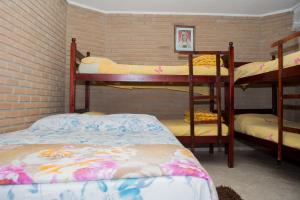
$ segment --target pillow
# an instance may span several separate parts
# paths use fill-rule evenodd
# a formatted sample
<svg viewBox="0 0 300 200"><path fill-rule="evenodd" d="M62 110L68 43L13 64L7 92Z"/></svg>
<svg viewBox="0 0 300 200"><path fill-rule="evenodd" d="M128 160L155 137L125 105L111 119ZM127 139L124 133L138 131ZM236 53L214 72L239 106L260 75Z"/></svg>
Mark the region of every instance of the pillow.
<svg viewBox="0 0 300 200"><path fill-rule="evenodd" d="M216 66L216 55L201 55L199 56L194 58L193 61L193 65L196 66ZM223 60L220 57L220 66L224 66Z"/></svg>
<svg viewBox="0 0 300 200"><path fill-rule="evenodd" d="M212 121L217 121L218 117L217 113L207 112L209 111L196 111L194 114L194 122ZM190 122L190 118L189 111L186 111L184 115L184 121L188 123ZM221 119L222 121L224 120L222 119Z"/></svg>
<svg viewBox="0 0 300 200"><path fill-rule="evenodd" d="M79 130L82 126L82 118L80 114L73 113L75 114L62 114L52 115L38 120L29 128L33 131L45 131L49 130L56 131L72 131Z"/></svg>
<svg viewBox="0 0 300 200"><path fill-rule="evenodd" d="M87 58L83 58L81 61L81 63L86 64L99 64L99 66L106 66L115 65L116 63L110 59L109 58L101 57L85 57Z"/></svg>

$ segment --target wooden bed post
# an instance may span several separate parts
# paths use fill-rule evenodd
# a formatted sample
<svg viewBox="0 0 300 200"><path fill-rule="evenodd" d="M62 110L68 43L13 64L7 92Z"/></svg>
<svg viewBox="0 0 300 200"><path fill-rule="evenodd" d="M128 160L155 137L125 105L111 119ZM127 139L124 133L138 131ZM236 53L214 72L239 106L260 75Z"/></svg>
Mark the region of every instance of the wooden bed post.
<svg viewBox="0 0 300 200"><path fill-rule="evenodd" d="M284 45L280 44L278 46L278 91L277 98L278 104L277 108L278 108L277 112L278 122L278 141L277 156L277 160L278 164L280 164L282 160L282 152L283 134L283 88L282 79L283 61L283 46Z"/></svg>
<svg viewBox="0 0 300 200"><path fill-rule="evenodd" d="M210 95L210 112L214 112L214 103L215 105L214 96L215 96L214 91L214 85L212 82L210 85L210 93L209 91Z"/></svg>
<svg viewBox="0 0 300 200"><path fill-rule="evenodd" d="M277 115L277 84L272 84L272 114ZM272 54L272 60L275 60L276 58L274 54Z"/></svg>
<svg viewBox="0 0 300 200"><path fill-rule="evenodd" d="M234 168L234 49L233 44L231 41L229 44L229 88L229 140L228 159L228 167L232 168L233 166Z"/></svg>
<svg viewBox="0 0 300 200"><path fill-rule="evenodd" d="M188 55L189 67L189 103L190 121L190 125L191 143L191 149L194 154L195 142L194 125L194 91L193 74L193 53L189 53Z"/></svg>
<svg viewBox="0 0 300 200"><path fill-rule="evenodd" d="M70 48L70 81L69 98L69 111L70 113L74 113L75 111L75 98L76 82L75 78L76 74L76 68L75 70L76 60L76 39L74 38L72 38L72 40Z"/></svg>
<svg viewBox="0 0 300 200"><path fill-rule="evenodd" d="M220 69L220 54L216 54L216 86L217 108L217 115L218 113L217 121L218 133L218 137L217 142L219 146L221 142L222 132L222 125L221 118L222 113L221 102L221 85L220 78L221 74Z"/></svg>
<svg viewBox="0 0 300 200"><path fill-rule="evenodd" d="M89 112L90 110L90 81L85 81L85 112ZM90 57L90 52L87 52L86 57Z"/></svg>
<svg viewBox="0 0 300 200"><path fill-rule="evenodd" d="M277 86L276 84L272 84L272 114L277 115Z"/></svg>
<svg viewBox="0 0 300 200"><path fill-rule="evenodd" d="M214 90L214 84L212 83L210 83L210 89L209 93L210 103L209 101L210 105L210 112L214 112L215 97ZM214 153L214 145L215 144L211 143L209 145L209 153L212 154Z"/></svg>

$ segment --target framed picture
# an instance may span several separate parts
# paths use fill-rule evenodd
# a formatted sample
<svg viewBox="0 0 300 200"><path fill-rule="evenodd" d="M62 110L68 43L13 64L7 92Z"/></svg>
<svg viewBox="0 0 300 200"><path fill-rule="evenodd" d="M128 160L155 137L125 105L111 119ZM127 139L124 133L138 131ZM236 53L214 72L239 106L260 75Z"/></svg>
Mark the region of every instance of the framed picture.
<svg viewBox="0 0 300 200"><path fill-rule="evenodd" d="M194 51L195 42L194 38L195 32L195 27L193 26L175 25L174 30L174 36L175 42L174 44L175 52L186 51Z"/></svg>

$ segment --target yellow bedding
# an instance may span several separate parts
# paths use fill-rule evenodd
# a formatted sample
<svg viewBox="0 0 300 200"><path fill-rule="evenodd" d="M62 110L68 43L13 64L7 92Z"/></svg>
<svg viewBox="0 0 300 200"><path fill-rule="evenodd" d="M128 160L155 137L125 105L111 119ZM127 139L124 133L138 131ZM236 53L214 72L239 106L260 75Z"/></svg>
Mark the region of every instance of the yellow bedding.
<svg viewBox="0 0 300 200"><path fill-rule="evenodd" d="M277 117L273 115L269 114L243 114L241 115L236 115L235 118L235 131L242 133L259 138L275 142L276 144L278 141L278 134ZM284 132L283 139L283 144L290 147L300 149L300 134L293 133L289 132ZM285 126L296 128L300 128L300 123L285 120L284 123Z"/></svg>
<svg viewBox="0 0 300 200"><path fill-rule="evenodd" d="M189 123L184 122L184 120L182 119L171 119L167 120L159 120L167 127L168 127L171 132L176 136L190 136L190 127ZM200 125L195 125L195 135L198 136L217 136L218 131L217 126L216 124L198 124ZM224 136L228 135L228 129L227 125L223 124L222 125L222 135ZM94 115L105 115L105 113L101 112L87 112L83 114Z"/></svg>
<svg viewBox="0 0 300 200"><path fill-rule="evenodd" d="M176 136L190 136L190 124L183 121L185 120L181 119L170 119L168 120L159 120L167 127L168 127L171 132ZM217 124L198 124L196 125L195 126L195 135L198 136L217 136L218 132ZM227 125L223 124L222 125L222 135L224 136L228 135L228 129Z"/></svg>
<svg viewBox="0 0 300 200"><path fill-rule="evenodd" d="M266 62L255 62L247 64L246 64L235 69L235 73L234 71L235 77L235 81L239 80L238 79L246 77L260 74L278 70L278 59L277 59L275 60L274 60ZM297 51L297 52L286 55L283 59L284 67L285 68L291 67L300 64L300 51Z"/></svg>
<svg viewBox="0 0 300 200"><path fill-rule="evenodd" d="M131 74L154 75L189 75L189 70L187 65L179 66L172 66L150 65L135 65L119 64L107 58L101 57L89 57L82 59L81 63L79 66L79 73L102 74ZM179 91L188 92L188 86L142 86L138 85L122 86L114 86L115 87L125 89L134 89L139 88L146 89L150 88L152 89L159 88ZM194 66L194 75L216 75L216 67L208 65ZM209 91L208 87L202 86L198 86L194 88L196 93L204 95L208 95ZM228 75L228 71L226 67L221 67L221 75Z"/></svg>
<svg viewBox="0 0 300 200"><path fill-rule="evenodd" d="M171 66L149 65L134 65L120 64L114 63L107 65L99 65L99 63L97 69L96 67L94 67L98 65L92 64L88 64L82 63L79 67L79 73L83 73L106 74L131 74L154 75L188 75L189 71L188 66L183 65L181 66ZM214 66L194 66L194 75L216 75L216 67ZM221 75L228 75L228 71L226 67L221 67ZM92 70L90 69L93 68Z"/></svg>

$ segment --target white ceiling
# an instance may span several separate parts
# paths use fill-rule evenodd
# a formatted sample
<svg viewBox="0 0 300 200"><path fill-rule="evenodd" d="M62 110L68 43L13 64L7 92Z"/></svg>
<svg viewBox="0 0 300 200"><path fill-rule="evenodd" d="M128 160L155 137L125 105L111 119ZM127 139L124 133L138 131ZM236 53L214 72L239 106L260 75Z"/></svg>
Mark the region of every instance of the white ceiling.
<svg viewBox="0 0 300 200"><path fill-rule="evenodd" d="M203 15L207 14L212 15L221 15L262 16L270 14L284 12L292 10L295 5L300 3L300 0L68 0L69 3L83 7L103 12L110 13L145 13L178 14L189 14L194 15L196 14Z"/></svg>

